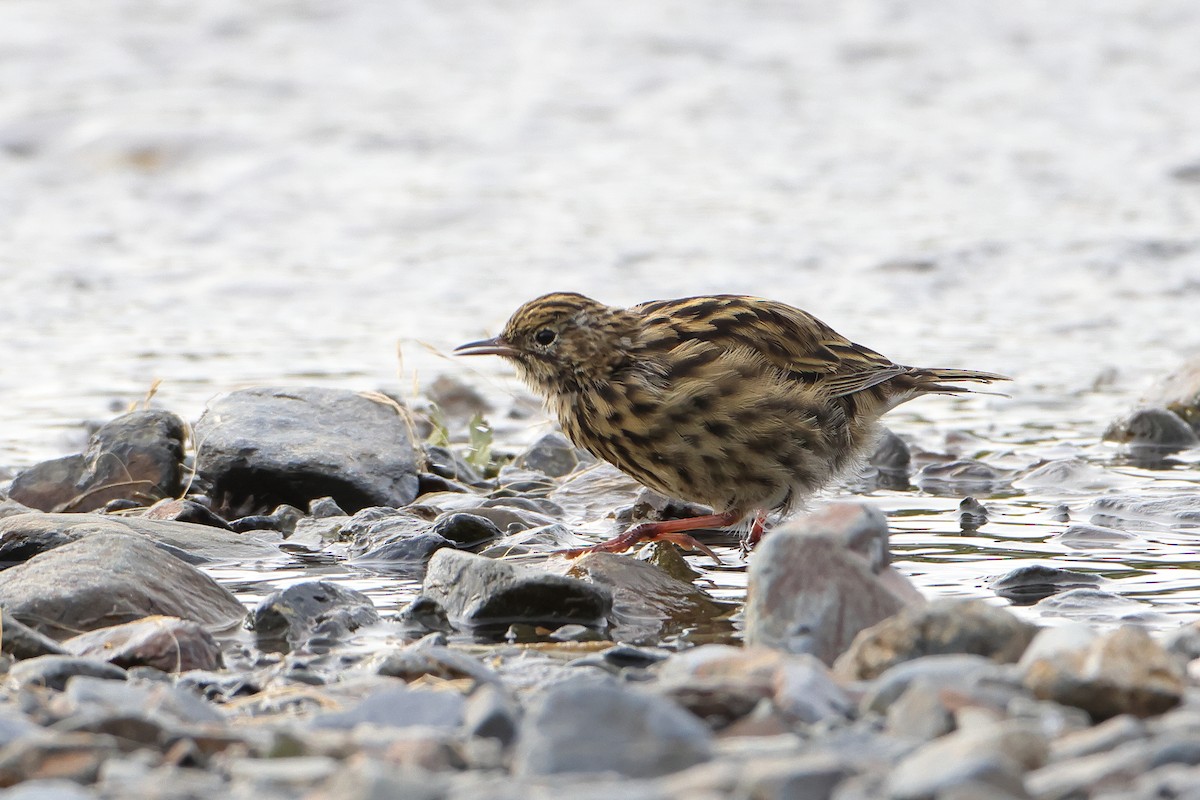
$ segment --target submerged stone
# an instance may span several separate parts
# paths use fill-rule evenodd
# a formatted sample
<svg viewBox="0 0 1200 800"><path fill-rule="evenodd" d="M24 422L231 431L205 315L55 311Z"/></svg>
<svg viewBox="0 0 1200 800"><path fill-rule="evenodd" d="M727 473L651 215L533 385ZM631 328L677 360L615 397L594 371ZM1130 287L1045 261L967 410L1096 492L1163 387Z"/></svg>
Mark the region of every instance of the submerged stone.
<svg viewBox="0 0 1200 800"><path fill-rule="evenodd" d="M1094 587L1100 583L1100 576L1043 565L1026 565L989 580L989 585L996 594L1017 605L1028 605L1055 594L1075 588Z"/></svg>
<svg viewBox="0 0 1200 800"><path fill-rule="evenodd" d="M246 621L246 627L255 632L261 644L266 640L276 640L296 645L312 633L317 626L322 625L327 633L334 629L350 631L379 621L380 617L369 597L361 592L325 580L316 580L294 584L261 600Z"/></svg>

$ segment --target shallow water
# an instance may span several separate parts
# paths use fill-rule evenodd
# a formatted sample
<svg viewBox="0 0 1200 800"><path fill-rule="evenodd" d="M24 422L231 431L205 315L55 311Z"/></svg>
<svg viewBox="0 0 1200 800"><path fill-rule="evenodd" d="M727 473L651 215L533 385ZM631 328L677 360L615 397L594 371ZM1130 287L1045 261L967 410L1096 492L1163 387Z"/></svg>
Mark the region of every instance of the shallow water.
<svg viewBox="0 0 1200 800"><path fill-rule="evenodd" d="M194 420L210 397L248 384L307 383L416 395L440 372L466 379L495 400L503 443L516 448L546 428L502 419L518 387L502 364L445 357L455 344L495 332L518 303L549 289L575 289L615 304L710 291L748 292L794 303L899 362L991 370L1013 375L1012 397L924 398L890 414L888 426L924 450L979 458L1014 472L1018 487L997 492L877 490L867 496L892 517L894 561L930 595L994 597L987 579L1033 562L1097 573L1118 597L1091 614L1167 628L1200 615L1200 528L1155 520L1125 524L1129 538L1085 543L1061 537L1070 525L1090 522L1097 496L1197 493L1200 452L1184 453L1150 470L1099 438L1109 422L1200 346L1200 153L1193 133L1200 128L1200 8L1188 1L1070 0L1057 4L864 0L845 4L676 2L620 10L603 3L275 2L271 4L14 0L0 6L0 467L14 470L82 447L85 421L107 419L158 387L153 402ZM413 584L337 565L218 572L248 600L286 582L321 573L370 592L386 610L406 600ZM1089 481L1021 483L1037 463L1081 459ZM957 505L968 492L986 504L990 521L976 532L959 529ZM743 570L707 571L721 598L744 592ZM1053 624L1070 611L1028 607L1018 612Z"/></svg>

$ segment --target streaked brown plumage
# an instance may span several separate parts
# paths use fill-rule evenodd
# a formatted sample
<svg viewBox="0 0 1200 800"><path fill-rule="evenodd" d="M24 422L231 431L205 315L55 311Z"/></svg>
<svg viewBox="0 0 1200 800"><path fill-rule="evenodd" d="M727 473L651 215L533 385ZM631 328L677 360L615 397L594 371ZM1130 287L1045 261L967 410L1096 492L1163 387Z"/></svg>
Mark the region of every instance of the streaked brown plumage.
<svg viewBox="0 0 1200 800"><path fill-rule="evenodd" d="M545 398L571 441L662 494L711 506L714 516L643 525L595 549L620 550L641 539L660 537L695 544L678 531L735 523L752 514L758 531L766 511L790 508L858 463L877 439L881 414L921 394L953 394L971 391L950 382L964 381L986 383L1007 378L987 372L906 367L845 338L806 312L778 302L736 295L704 296L644 303L627 309L610 307L576 293L553 293L528 302L512 315L499 337L458 347L457 354L498 354L512 361L525 382Z"/></svg>

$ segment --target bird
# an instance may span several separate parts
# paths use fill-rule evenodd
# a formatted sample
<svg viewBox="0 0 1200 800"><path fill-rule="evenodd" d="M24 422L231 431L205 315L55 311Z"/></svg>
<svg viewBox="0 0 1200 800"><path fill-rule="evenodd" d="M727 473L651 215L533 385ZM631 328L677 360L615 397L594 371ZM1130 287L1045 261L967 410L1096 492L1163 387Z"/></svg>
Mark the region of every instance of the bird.
<svg viewBox="0 0 1200 800"><path fill-rule="evenodd" d="M457 346L456 355L497 355L514 364L519 377L546 401L569 441L665 496L711 507L711 514L642 523L600 544L564 551L565 556L624 551L643 541L666 540L720 559L687 531L738 526L749 521L745 542L750 547L763 536L769 514L797 510L807 498L863 462L882 433L879 417L901 403L926 394L956 395L973 390L960 382L986 384L1010 379L987 371L906 367L841 335L809 313L782 302L730 293L645 302L628 308L612 307L575 292L554 292L529 301L514 312L498 336Z"/></svg>

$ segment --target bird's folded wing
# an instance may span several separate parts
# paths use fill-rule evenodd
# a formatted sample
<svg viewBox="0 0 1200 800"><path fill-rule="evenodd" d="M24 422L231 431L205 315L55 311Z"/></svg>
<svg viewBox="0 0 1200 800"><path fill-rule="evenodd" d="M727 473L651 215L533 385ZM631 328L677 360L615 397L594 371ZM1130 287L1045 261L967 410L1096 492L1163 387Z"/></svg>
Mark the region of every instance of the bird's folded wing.
<svg viewBox="0 0 1200 800"><path fill-rule="evenodd" d="M726 350L747 349L757 352L768 362L797 380L820 387L831 396L843 396L869 388L904 372L907 368L896 364L880 354L850 341L808 313L785 304L756 298L730 295L719 295L646 303L629 309L643 317L643 346L652 351L667 352L687 342L701 341Z"/></svg>

